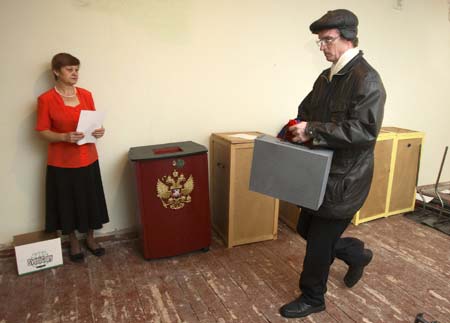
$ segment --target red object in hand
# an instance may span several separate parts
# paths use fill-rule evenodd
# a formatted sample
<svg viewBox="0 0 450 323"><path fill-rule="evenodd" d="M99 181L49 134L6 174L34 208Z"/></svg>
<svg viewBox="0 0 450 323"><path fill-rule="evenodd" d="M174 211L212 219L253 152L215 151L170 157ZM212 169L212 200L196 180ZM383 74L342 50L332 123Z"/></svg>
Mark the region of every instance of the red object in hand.
<svg viewBox="0 0 450 323"><path fill-rule="evenodd" d="M293 119L289 120L289 121L287 125L288 125L288 127L298 124L298 121L296 119Z"/></svg>
<svg viewBox="0 0 450 323"><path fill-rule="evenodd" d="M298 121L295 119L290 119L286 126L285 140L290 141L292 141L293 137L294 137L291 131L289 131L289 127L293 126L294 125L298 124Z"/></svg>

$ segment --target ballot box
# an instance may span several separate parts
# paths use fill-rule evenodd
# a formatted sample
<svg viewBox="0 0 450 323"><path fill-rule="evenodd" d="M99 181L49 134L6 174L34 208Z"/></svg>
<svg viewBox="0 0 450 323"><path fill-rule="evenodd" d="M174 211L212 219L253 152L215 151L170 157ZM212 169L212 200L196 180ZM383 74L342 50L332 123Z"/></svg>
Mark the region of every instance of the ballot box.
<svg viewBox="0 0 450 323"><path fill-rule="evenodd" d="M264 135L255 139L250 180L250 190L274 197L278 199L292 203L302 207L317 210L322 203L324 196L333 154L332 150L320 149L312 149L306 146L283 141L277 138L268 135Z"/></svg>
<svg viewBox="0 0 450 323"><path fill-rule="evenodd" d="M128 156L133 165L137 186L139 238L144 258L149 259L173 256L197 250L208 250L211 242L210 208L209 199L207 148L191 141L136 147L130 148Z"/></svg>

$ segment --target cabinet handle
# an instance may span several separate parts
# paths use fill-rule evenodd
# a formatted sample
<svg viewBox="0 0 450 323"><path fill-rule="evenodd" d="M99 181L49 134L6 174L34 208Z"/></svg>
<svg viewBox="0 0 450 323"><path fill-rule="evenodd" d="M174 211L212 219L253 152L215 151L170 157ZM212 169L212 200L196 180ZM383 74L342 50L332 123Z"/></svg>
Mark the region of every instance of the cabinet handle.
<svg viewBox="0 0 450 323"><path fill-rule="evenodd" d="M225 169L225 165L219 162L217 162L217 166L220 168Z"/></svg>

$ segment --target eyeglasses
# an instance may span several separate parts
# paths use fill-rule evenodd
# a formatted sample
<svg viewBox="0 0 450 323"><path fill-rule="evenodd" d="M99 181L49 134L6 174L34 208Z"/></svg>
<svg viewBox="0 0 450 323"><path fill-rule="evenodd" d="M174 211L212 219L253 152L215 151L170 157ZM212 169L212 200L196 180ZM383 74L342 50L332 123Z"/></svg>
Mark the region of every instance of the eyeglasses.
<svg viewBox="0 0 450 323"><path fill-rule="evenodd" d="M323 45L323 46L327 46L331 45L334 41L340 38L340 36L339 36L332 38L332 37L320 39L316 41L316 43L319 48Z"/></svg>

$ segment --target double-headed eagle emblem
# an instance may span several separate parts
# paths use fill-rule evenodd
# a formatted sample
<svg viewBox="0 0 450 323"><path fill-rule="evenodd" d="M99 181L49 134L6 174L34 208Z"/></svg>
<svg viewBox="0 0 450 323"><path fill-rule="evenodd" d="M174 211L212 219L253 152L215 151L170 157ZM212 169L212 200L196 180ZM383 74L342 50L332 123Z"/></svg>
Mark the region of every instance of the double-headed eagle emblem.
<svg viewBox="0 0 450 323"><path fill-rule="evenodd" d="M165 208L178 209L183 208L185 204L191 202L191 197L190 195L194 188L194 180L192 175L189 176L187 180L183 173L180 174L175 168L172 175L164 176L160 179L158 179L156 185L157 195L160 199L162 203Z"/></svg>

